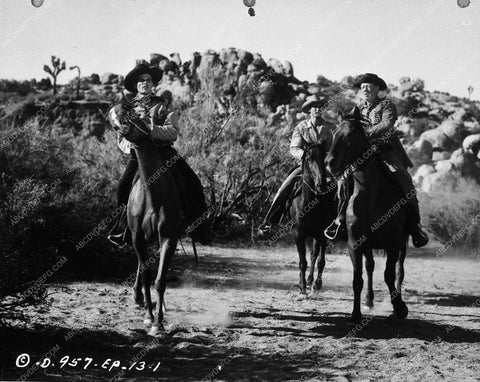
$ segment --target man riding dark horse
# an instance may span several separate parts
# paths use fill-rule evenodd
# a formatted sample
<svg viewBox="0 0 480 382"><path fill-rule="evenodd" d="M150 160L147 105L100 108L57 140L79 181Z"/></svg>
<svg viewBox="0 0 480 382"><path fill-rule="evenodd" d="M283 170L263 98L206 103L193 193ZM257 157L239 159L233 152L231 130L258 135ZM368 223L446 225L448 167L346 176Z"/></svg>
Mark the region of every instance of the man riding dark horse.
<svg viewBox="0 0 480 382"><path fill-rule="evenodd" d="M207 210L201 183L197 176L183 158L179 156L173 146L178 136L179 131L178 118L178 112L170 109L171 95L165 92L158 97L152 92L154 87L160 80L163 74L159 67L151 67L145 64L139 64L125 76L125 87L130 93L124 98L134 107L131 119L140 119L150 130L150 137L156 144L163 157L172 163L171 168L165 170L176 172L178 182L184 184L180 187L184 192L183 198L187 224L191 224ZM133 144L119 134L118 141L118 146L125 153L129 155L129 160L123 175L120 180L117 193L117 200L118 206L127 205L133 181L138 170L138 163ZM108 237L109 241L122 247L128 241L129 235L128 227L126 227L126 215L124 212L117 220ZM201 223L191 234L192 238L201 243L209 242L209 233L206 220Z"/></svg>
<svg viewBox="0 0 480 382"><path fill-rule="evenodd" d="M412 241L415 247L425 246L428 242L428 236L422 228L420 222L420 215L418 201L412 179L406 168L413 166L395 132L394 124L397 118L396 106L389 100L378 96L379 91L386 90L387 86L384 80L372 73L367 73L359 76L353 81L353 86L359 89L365 102L359 106L363 121L363 125L371 145L377 149L376 153L380 158L387 172L393 177L405 196L410 196L407 200L407 220L408 232L412 237ZM337 218L325 231L325 235L332 240L344 238L346 233L345 222L345 215L349 197L348 182L348 175L344 174L338 182L339 208Z"/></svg>
<svg viewBox="0 0 480 382"><path fill-rule="evenodd" d="M321 145L324 153L328 153L332 140L332 129L324 121L322 117L322 108L328 103L328 99L324 98L320 98L314 95L307 98L302 107L303 112L310 115L310 118L302 122L295 127L291 140L290 147L290 153L300 164L305 151L308 145L317 144ZM278 225L286 209L285 207L287 202L291 197L296 183L301 180L302 172L301 166L297 166L289 175L280 187L264 220L259 229L261 234L264 234L271 231L273 225Z"/></svg>

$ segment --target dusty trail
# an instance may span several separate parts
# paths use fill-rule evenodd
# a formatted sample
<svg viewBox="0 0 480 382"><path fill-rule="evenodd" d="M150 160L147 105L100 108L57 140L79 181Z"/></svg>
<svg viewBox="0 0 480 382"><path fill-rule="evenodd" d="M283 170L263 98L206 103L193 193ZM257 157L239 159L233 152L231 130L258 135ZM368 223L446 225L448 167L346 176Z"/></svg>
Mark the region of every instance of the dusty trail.
<svg viewBox="0 0 480 382"><path fill-rule="evenodd" d="M174 267L178 281L169 283L166 294L166 337L159 339L148 338L143 321L143 312L133 305L130 290L121 285L121 281L56 283L50 286L50 306L46 309L30 308L27 313L31 320L28 328L17 327L3 334L2 358L8 360L1 379L17 379L52 348L60 347L51 360L54 365L32 373L31 380L137 380L197 381L211 377L217 380L272 381L294 380L311 381L480 381L480 375L480 270L478 262L414 256L407 257L404 298L411 312L406 321L391 323L385 319L392 311L383 277L385 258L377 255L374 278L375 306L372 311L362 308L369 323L351 337L353 327L346 321L352 308L351 267L349 258L342 255L328 254L322 292L301 298L297 292L287 293L298 277L297 255L293 248L241 249L207 247L200 250L200 265L195 267L191 256L176 255ZM32 363L24 369L15 368L15 358L22 353L29 353ZM81 359L76 366L66 365L60 369L59 360L66 355ZM116 359L122 363L110 371L101 368L101 364L109 358L108 369ZM90 357L95 360L85 369L85 357ZM122 366L130 367L136 359L138 363L130 370L122 370Z"/></svg>

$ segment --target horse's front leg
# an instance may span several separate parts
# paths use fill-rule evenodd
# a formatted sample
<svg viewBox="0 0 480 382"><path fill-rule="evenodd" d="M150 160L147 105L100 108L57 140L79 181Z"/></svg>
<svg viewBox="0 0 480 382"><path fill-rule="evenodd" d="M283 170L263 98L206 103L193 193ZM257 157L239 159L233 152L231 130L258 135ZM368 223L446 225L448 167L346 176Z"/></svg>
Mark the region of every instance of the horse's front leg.
<svg viewBox="0 0 480 382"><path fill-rule="evenodd" d="M386 266L384 274L384 278L389 290L392 304L393 305L394 313L397 317L402 319L407 317L408 313L408 308L405 303L402 299L400 290L397 290L395 286L395 269L396 265L399 255L399 249L390 249L386 251L387 253L387 257Z"/></svg>
<svg viewBox="0 0 480 382"><path fill-rule="evenodd" d="M327 244L326 239L322 234L322 237L316 239L316 243L318 243L317 258L317 277L313 286L313 289L317 291L321 290L323 282L323 273L326 263L326 257L325 259L326 252L326 248ZM320 256L318 257L318 251L319 253L320 251Z"/></svg>
<svg viewBox="0 0 480 382"><path fill-rule="evenodd" d="M365 266L367 274L367 292L365 304L368 308L373 308L374 304L373 302L374 298L373 285L373 275L375 263L374 264L373 252L371 248L367 248L365 252Z"/></svg>
<svg viewBox="0 0 480 382"><path fill-rule="evenodd" d="M153 306L151 298L150 288L151 280L151 276L148 264L145 260L147 256L147 244L143 233L136 232L132 234L132 242L133 246L138 258L137 278L140 278L141 280L144 291L144 298L145 302L146 314L145 323L149 323L153 322L154 318L153 313ZM138 288L138 280L136 280L137 286Z"/></svg>
<svg viewBox="0 0 480 382"><path fill-rule="evenodd" d="M408 236L406 236L400 247L400 252L398 260L396 264L396 289L397 289L400 294L401 290L404 279L404 263L406 256L407 246Z"/></svg>
<svg viewBox="0 0 480 382"><path fill-rule="evenodd" d="M309 274L307 280L307 285L313 285L315 267L316 265L320 249L320 245L317 239L313 238L312 246L310 256L310 269Z"/></svg>
<svg viewBox="0 0 480 382"><path fill-rule="evenodd" d="M306 294L306 280L305 276L307 267L305 237L301 233L296 230L295 237L295 241L297 249L299 256L299 267L300 271L299 276L299 286L302 294Z"/></svg>
<svg viewBox="0 0 480 382"><path fill-rule="evenodd" d="M169 237L160 238L160 255L157 276L155 282L155 289L157 297L156 313L149 335L155 336L156 335L163 330L163 317L164 295L166 287L166 281L167 273L177 245L177 237L173 235Z"/></svg>
<svg viewBox="0 0 480 382"><path fill-rule="evenodd" d="M354 323L360 323L362 319L361 308L361 293L363 286L363 279L362 274L363 270L362 268L363 264L363 260L362 251L357 248L350 252L350 255L353 267L353 281L354 301L354 305L351 318Z"/></svg>
<svg viewBox="0 0 480 382"><path fill-rule="evenodd" d="M135 303L139 306L143 307L144 305L144 296L142 291L141 274L141 270L142 268L140 262L138 262L138 265L135 280L133 287L133 295Z"/></svg>

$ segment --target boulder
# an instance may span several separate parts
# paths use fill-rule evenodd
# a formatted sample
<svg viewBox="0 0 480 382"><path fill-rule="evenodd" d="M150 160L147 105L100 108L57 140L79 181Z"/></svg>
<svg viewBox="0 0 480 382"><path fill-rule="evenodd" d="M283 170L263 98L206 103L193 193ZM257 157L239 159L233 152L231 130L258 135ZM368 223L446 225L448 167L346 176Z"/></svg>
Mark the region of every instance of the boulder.
<svg viewBox="0 0 480 382"><path fill-rule="evenodd" d="M110 84L114 83L114 80L118 78L118 75L109 72L102 74L101 79L101 84L103 85Z"/></svg>
<svg viewBox="0 0 480 382"><path fill-rule="evenodd" d="M271 105L273 102L275 98L275 88L274 83L270 80L266 80L268 81L263 81L259 84L258 89L257 104L262 105Z"/></svg>
<svg viewBox="0 0 480 382"><path fill-rule="evenodd" d="M450 160L440 160L435 163L435 168L436 172L444 174L451 171L453 168L454 167Z"/></svg>
<svg viewBox="0 0 480 382"><path fill-rule="evenodd" d="M477 155L478 152L479 154L480 146L480 133L476 134L469 135L463 140L462 147L465 152L469 152L475 155Z"/></svg>
<svg viewBox="0 0 480 382"><path fill-rule="evenodd" d="M432 161L436 162L439 161L444 160L448 160L450 157L451 155L452 154L446 151L434 151L432 157Z"/></svg>
<svg viewBox="0 0 480 382"><path fill-rule="evenodd" d="M451 151L459 146L451 139L447 136L445 134L442 127L438 126L437 128L433 129L427 130L420 135L420 139L424 139L429 141L434 149L438 149L441 151Z"/></svg>
<svg viewBox="0 0 480 382"><path fill-rule="evenodd" d="M170 54L171 61L174 62L179 68L182 64L182 60L181 62L180 54L176 52Z"/></svg>
<svg viewBox="0 0 480 382"><path fill-rule="evenodd" d="M167 57L161 54L155 53L151 53L150 56L150 65L155 66L159 66L162 61L170 61Z"/></svg>
<svg viewBox="0 0 480 382"><path fill-rule="evenodd" d="M285 72L284 66L283 65L280 60L274 58L270 58L268 61L268 66L272 68L275 73L282 74L282 76Z"/></svg>
<svg viewBox="0 0 480 382"><path fill-rule="evenodd" d="M431 142L425 139L421 139L416 141L413 145L407 148L407 153L415 167L431 162L432 159L433 149Z"/></svg>
<svg viewBox="0 0 480 382"><path fill-rule="evenodd" d="M251 65L257 68L257 70L267 71L267 65L263 58L259 57L252 61Z"/></svg>
<svg viewBox="0 0 480 382"><path fill-rule="evenodd" d="M423 178L429 174L436 172L436 171L433 165L429 164L424 164L420 166L419 166L417 170L415 172L414 176L412 177L415 183L420 184L422 183Z"/></svg>
<svg viewBox="0 0 480 382"><path fill-rule="evenodd" d="M440 126L445 135L452 139L455 143L458 148L463 140L468 134L468 132L465 127L463 123L459 121L449 120L445 120Z"/></svg>
<svg viewBox="0 0 480 382"><path fill-rule="evenodd" d="M285 76L290 77L294 77L294 72L293 67L290 61L285 61L284 66L284 72Z"/></svg>
<svg viewBox="0 0 480 382"><path fill-rule="evenodd" d="M100 84L100 76L98 74L94 73L93 72L90 76L89 81L90 83L95 85Z"/></svg>
<svg viewBox="0 0 480 382"><path fill-rule="evenodd" d="M462 175L471 176L476 176L478 172L478 168L475 164L476 160L476 156L469 152L465 152L461 147L453 152L449 160L454 167L459 170Z"/></svg>
<svg viewBox="0 0 480 382"><path fill-rule="evenodd" d="M480 123L477 121L467 121L463 123L469 135L471 134L475 134L480 133Z"/></svg>
<svg viewBox="0 0 480 382"><path fill-rule="evenodd" d="M238 54L239 59L245 62L246 62L247 65L251 63L253 60L254 59L252 53L249 52L244 50L238 50L237 54Z"/></svg>
<svg viewBox="0 0 480 382"><path fill-rule="evenodd" d="M321 91L321 90L319 86L315 84L311 84L308 88L307 90L309 94L314 95L319 95Z"/></svg>

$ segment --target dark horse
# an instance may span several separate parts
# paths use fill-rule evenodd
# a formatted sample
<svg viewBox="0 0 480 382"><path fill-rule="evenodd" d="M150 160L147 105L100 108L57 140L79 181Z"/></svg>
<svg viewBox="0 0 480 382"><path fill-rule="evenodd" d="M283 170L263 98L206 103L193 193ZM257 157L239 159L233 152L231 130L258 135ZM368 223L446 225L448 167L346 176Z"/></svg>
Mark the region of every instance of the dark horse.
<svg viewBox="0 0 480 382"><path fill-rule="evenodd" d="M112 106L109 111L109 120L114 129L135 145L135 150L139 165L139 178L135 183L130 194L127 207L127 217L128 225L132 235L132 244L138 258L137 276L134 288L134 297L136 302L140 304L144 298L147 316L145 321L152 325L148 335L155 335L162 331L164 293L166 288L166 276L170 262L176 249L181 227L181 192L171 168L175 162L175 156L168 161L149 136L149 128L134 114L133 107L125 98ZM151 277L149 267L150 259L147 259L147 244L158 241L160 245L158 270L155 282L155 290L157 294L157 301L154 314L150 291ZM141 291L143 285L144 297ZM138 281L140 275L141 285Z"/></svg>
<svg viewBox="0 0 480 382"><path fill-rule="evenodd" d="M398 282L403 281L403 260L405 256L407 240L405 198L400 188L388 174L383 164L376 154L376 147L370 144L360 121L360 110L356 107L351 114L344 118L335 131L332 144L326 160L328 171L337 176L349 167L353 181L353 193L349 200L346 217L350 255L353 266L353 277L354 305L352 315L353 321L358 322L362 319L360 305L361 293L363 285L362 270L362 255L371 255L372 249L384 249L387 257L384 278L389 290L395 317L404 318L408 315L408 309L401 296L400 287L395 285L395 271L397 262L401 253ZM373 273L373 263L370 268L366 270Z"/></svg>
<svg viewBox="0 0 480 382"><path fill-rule="evenodd" d="M326 177L326 170L324 160L326 154L320 144L315 144L307 146L302 162L302 181L301 194L293 199L290 211L291 221L295 222L294 229L295 241L299 256L299 262L300 274L299 285L301 293L306 294L306 285L312 285L312 290L320 290L322 286L322 276L325 265L325 255L327 240L323 232L335 216L336 210L335 196L336 186L331 187L333 183L327 184ZM313 238L311 253L311 265L307 283L305 276L307 267L306 252L306 238ZM313 283L315 266L317 262L318 274L316 279Z"/></svg>

